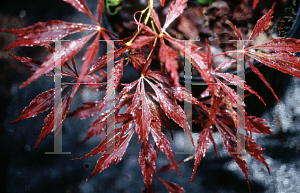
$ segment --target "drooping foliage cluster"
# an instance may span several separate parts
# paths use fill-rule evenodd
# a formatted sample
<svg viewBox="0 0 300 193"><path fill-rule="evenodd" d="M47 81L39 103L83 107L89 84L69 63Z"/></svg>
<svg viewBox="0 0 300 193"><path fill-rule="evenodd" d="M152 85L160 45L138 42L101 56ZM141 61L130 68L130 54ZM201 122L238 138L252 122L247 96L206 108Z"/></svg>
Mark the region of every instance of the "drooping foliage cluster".
<svg viewBox="0 0 300 193"><path fill-rule="evenodd" d="M115 34L104 28L100 24L105 5L103 0L99 0L97 19L92 14L84 0L63 0L91 18L96 24L71 23L57 20L36 23L32 26L21 29L1 29L0 31L17 34L17 40L6 48L6 50L21 46L44 46L50 52L44 61L38 61L28 57L11 56L25 64L34 74L20 86L23 87L43 75L54 76L54 63L62 62L62 77L73 77L73 82L78 84L63 86L62 90L68 91L62 96L62 123L68 115L83 119L93 116L98 116L89 128L86 137L82 143L96 136L103 136L98 146L80 159L86 158L99 154L101 155L92 174L100 173L114 162L119 162L124 154L132 136L136 132L140 143L139 161L145 184L145 191L155 192L155 188L151 184L154 176L164 184L169 192L184 192L183 188L171 182L165 181L155 175L176 170L179 176L178 166L184 161L176 163L168 139L161 129L166 127L172 135L172 131L167 120L171 119L189 134L191 140L194 144L186 114L178 102L183 101L191 103L198 114L198 118L192 121L199 124L203 129L197 140L194 167L191 183L202 158L207 151L209 142L212 142L217 153L214 140L214 129L221 134L224 146L234 160L242 170L249 184L247 164L240 153L231 154L237 151L237 139L238 121L243 120L245 132L241 137L245 142L245 151L249 152L251 156L264 164L269 169L260 147L252 137L252 133L265 134L272 134L269 127L263 119L249 115L245 112L242 97L226 83L230 83L255 95L264 103L263 99L237 75L219 71L228 66L238 62L236 58L222 63L216 69L212 69L212 59L217 55L211 55L209 44L206 40L206 55L197 51L202 48L189 44L190 52L186 50L187 44L174 38L167 32L170 25L185 9L187 0L177 0L172 2L169 7L164 24L160 23L159 16L153 8L153 0L148 0L149 6L141 11L137 11L133 21L137 26L136 32L131 36L115 43L113 52L108 52L100 58L95 59L99 49L100 38L107 40L119 39ZM274 39L260 45L248 46L250 41L269 28L275 3L270 10L260 19L254 27L253 31L241 50L234 50L229 53L243 53L250 67L268 87L278 99L271 87L256 67L250 62L249 57L254 58L265 65L300 78L300 60L293 54L300 51L300 41L293 38L282 38ZM51 89L40 94L23 110L21 114L14 122L33 117L41 113L51 109L51 111L45 119L43 127L35 148L45 136L54 131L54 97L55 89ZM190 59L194 68L199 72L204 81L208 84L206 89L202 94L205 98L196 98L179 83L178 66L178 53L184 53L185 57ZM97 90L106 90L105 98L95 101L87 102L72 113L68 112L74 94L84 86ZM129 63L142 75L136 80L128 84L123 84L123 89L115 100L115 108L105 109L109 98L120 84L120 80L123 75L123 67ZM85 31L90 31L90 35L62 44L61 58L54 57L54 51L50 44L69 35ZM77 71L74 58L78 53L93 37L94 39L85 52L80 71ZM160 150L170 159L171 163L157 171L155 163ZM158 47L158 58L164 68L163 72L150 70L155 47ZM108 132L106 127L110 116L114 117L115 124L122 123L120 127ZM242 40L242 36L237 27L227 21L235 32L237 40ZM114 64L110 73L104 70L109 62ZM83 85L87 82L107 82L108 86L101 84ZM270 53L263 53L252 50L267 49L274 52ZM105 153L110 147L114 147L114 152L122 152L109 154ZM110 62L111 54L115 60ZM154 140L154 144L150 143L150 138ZM161 0L161 7L166 3ZM255 0L253 7L259 2ZM107 136L113 136L110 140Z"/></svg>

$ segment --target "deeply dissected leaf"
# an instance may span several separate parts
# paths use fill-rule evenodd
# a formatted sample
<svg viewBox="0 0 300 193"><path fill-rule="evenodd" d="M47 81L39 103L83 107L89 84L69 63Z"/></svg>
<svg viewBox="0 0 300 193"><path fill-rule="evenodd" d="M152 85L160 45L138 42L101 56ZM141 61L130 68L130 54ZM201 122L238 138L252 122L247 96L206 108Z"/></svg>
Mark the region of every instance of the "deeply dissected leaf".
<svg viewBox="0 0 300 193"><path fill-rule="evenodd" d="M143 143L147 143L148 139L148 135L150 131L151 117L151 112L148 105L148 100L149 100L145 92L144 83L143 79L139 79L141 80L137 86L136 92L133 99L132 106L132 115L134 119L135 123L135 128L139 138L142 136L142 139Z"/></svg>
<svg viewBox="0 0 300 193"><path fill-rule="evenodd" d="M156 130L152 128L151 128L150 132L156 145L161 151L165 153L168 158L170 158L170 159L176 170L179 176L180 176L178 168L176 163L173 157L172 150L170 146L170 144L165 135L160 131Z"/></svg>
<svg viewBox="0 0 300 193"><path fill-rule="evenodd" d="M295 53L300 52L300 40L293 38L276 38L262 44L254 46L249 47L244 50L257 49L266 49L277 52L288 52Z"/></svg>
<svg viewBox="0 0 300 193"><path fill-rule="evenodd" d="M166 188L168 191L169 192L184 193L185 191L184 189L175 183L166 181L156 176L155 176Z"/></svg>
<svg viewBox="0 0 300 193"><path fill-rule="evenodd" d="M94 58L97 54L99 47L99 43L100 33L97 33L97 35L95 39L91 45L89 47L85 53L82 59L84 62L81 67L81 71L78 78L78 83L81 83L82 79L83 79L90 64L91 63L94 61ZM74 95L80 85L78 84L77 84L73 92Z"/></svg>
<svg viewBox="0 0 300 193"><path fill-rule="evenodd" d="M50 71L54 68L54 63L56 64L61 62L62 64L74 57L82 48L96 32L93 33L81 39L68 42L63 45L61 51L61 55L64 57L54 57L54 53L50 54L49 56L49 60L48 60L41 65L41 68L36 71L33 76L32 76L25 82L20 86L23 87L27 85L35 79L46 73Z"/></svg>
<svg viewBox="0 0 300 193"><path fill-rule="evenodd" d="M220 85L222 89L226 94L226 99L230 102L233 107L237 107L238 105L245 106L244 102L242 100L241 96L239 95L238 94L235 90L226 85L222 83L220 83Z"/></svg>
<svg viewBox="0 0 300 193"><path fill-rule="evenodd" d="M175 0L177 1L173 1L170 6L168 10L168 12L166 16L166 20L162 30L164 32L173 21L181 14L182 14L182 13L186 6L187 0Z"/></svg>
<svg viewBox="0 0 300 193"><path fill-rule="evenodd" d="M142 173L144 177L144 181L146 185L146 187L149 187L152 182L153 172L156 171L155 160L156 162L157 157L156 152L151 143L148 142L146 145L146 151L144 147L145 146L143 142L141 145L141 148L139 154L139 163L141 167Z"/></svg>
<svg viewBox="0 0 300 193"><path fill-rule="evenodd" d="M147 45L147 44L155 39L155 36L151 36L141 35L142 36L138 36L135 40L129 47L130 48L134 49L143 47L143 46Z"/></svg>
<svg viewBox="0 0 300 193"><path fill-rule="evenodd" d="M98 160L95 168L92 174L87 179L91 178L92 176L93 175L97 175L95 174L100 173L108 167L114 162L117 161L116 163L118 163L122 158L125 153L130 140L133 134L133 133L134 130L132 128L129 132L120 139L115 141L114 152L112 153L103 153L101 157Z"/></svg>
<svg viewBox="0 0 300 193"><path fill-rule="evenodd" d="M249 65L252 71L259 76L259 77L271 91L272 93L279 103L280 103L280 101L272 88L270 84L266 81L264 77L258 69L251 63L249 59L245 56L245 58Z"/></svg>
<svg viewBox="0 0 300 193"><path fill-rule="evenodd" d="M200 163L203 156L204 157L206 152L208 148L209 138L209 129L211 128L204 128L206 129L202 130L198 138L197 143L195 159L193 173L191 178L191 182L190 182L191 184L194 178L195 173L196 174L197 167Z"/></svg>
<svg viewBox="0 0 300 193"><path fill-rule="evenodd" d="M226 126L224 123L218 120L217 121L216 126L222 138L223 144L225 148L231 157L233 157L234 160L242 170L242 171L246 178L248 185L249 191L250 189L250 184L248 174L249 171L248 170L246 161L242 158L241 152L236 152L236 132Z"/></svg>
<svg viewBox="0 0 300 193"><path fill-rule="evenodd" d="M147 77L152 78L158 81L164 85L170 87L172 87L173 86L172 79L168 76L165 74L159 71L151 71L153 72L148 72L146 75Z"/></svg>
<svg viewBox="0 0 300 193"><path fill-rule="evenodd" d="M54 42L66 36L74 33L86 31L91 30L95 30L96 26L79 23L73 23L57 20L49 20L51 21L43 22L39 22L33 25L23 29L1 30L0 31L12 33L17 34L19 37L16 42L13 43L8 46L5 50L6 51L12 48L20 46L39 46L49 44Z"/></svg>
<svg viewBox="0 0 300 193"><path fill-rule="evenodd" d="M228 20L225 22L228 23L234 31L238 37L239 40L242 40L242 35L241 34L235 25L234 25Z"/></svg>
<svg viewBox="0 0 300 193"><path fill-rule="evenodd" d="M159 84L161 88L164 92L160 93L162 91L157 87L151 83L149 83L151 87L152 87L156 94L156 97L152 97L158 102L159 102L167 117L169 118L169 116L186 131L190 137L193 145L194 147L194 144L191 131L190 132L190 127L186 120L186 118L183 111L181 107L177 104L176 99L181 100L183 99L181 98L187 98L186 101L193 103L203 105L199 102L195 102L198 101L190 95L192 94L189 94L183 91L181 86L172 88L163 85L167 85L171 86L171 80L162 74L160 73L151 72L146 74L149 76L161 82L166 83L164 84ZM180 117L171 111L169 110L173 108L178 109L174 111L179 112L179 116L184 116L180 121ZM169 103L167 104L165 103L166 108L161 105L165 102ZM164 95L165 95L165 99L159 99ZM163 95L161 96L157 96L161 94ZM169 107L168 104L172 104ZM147 79L146 80L149 82ZM184 95L186 96L181 96Z"/></svg>
<svg viewBox="0 0 300 193"><path fill-rule="evenodd" d="M252 40L256 37L261 33L270 27L268 24L269 24L273 16L271 15L274 13L274 9L276 2L275 2L272 7L262 18L258 20L250 36L244 46L244 47Z"/></svg>
<svg viewBox="0 0 300 193"><path fill-rule="evenodd" d="M267 169L269 174L270 174L270 170L267 163L266 164L265 158L263 154L260 150L265 150L262 148L258 145L257 145L255 140L250 138L247 136L245 136L245 148L248 153L249 151L250 156L256 159L265 165Z"/></svg>
<svg viewBox="0 0 300 193"><path fill-rule="evenodd" d="M73 96L71 94L73 90L74 86L68 93L64 95L61 101L61 106L58 105L52 108L52 110L44 120L44 128L43 126L40 136L39 134L39 138L35 145L34 149L35 149L44 137L51 132L52 132L56 130L57 133L62 126L62 124L66 117L70 106L71 101ZM55 125L59 128L58 129L53 127L56 126L53 124L57 123L58 121L60 125ZM54 110L59 111L55 113ZM56 114L56 118L55 116Z"/></svg>
<svg viewBox="0 0 300 193"><path fill-rule="evenodd" d="M268 53L268 54L252 52L246 52L247 55L253 58L270 67L278 70L284 73L287 73L294 76L298 78L300 78L300 57L291 56L290 54L284 53Z"/></svg>
<svg viewBox="0 0 300 193"><path fill-rule="evenodd" d="M30 69L32 72L36 72L37 70L41 68L41 66L42 62L38 61L28 57L24 58L26 57L21 57L10 54L9 55L11 56L16 59L17 59L22 62L22 63L26 65L26 67ZM52 71L49 72L43 75L48 76L54 76L54 72Z"/></svg>
<svg viewBox="0 0 300 193"><path fill-rule="evenodd" d="M22 112L20 116L15 120L9 123L14 123L21 120L28 118L35 117L35 116L48 110L53 106L54 102L54 90L56 89L51 89L47 91L40 94L33 100L31 102Z"/></svg>
<svg viewBox="0 0 300 193"><path fill-rule="evenodd" d="M148 100L148 104L151 112L151 117L152 123L151 121L151 126L157 130L161 130L161 126L164 126L170 132L172 140L173 140L173 134L170 127L167 119L165 115L164 114L163 110L151 100Z"/></svg>
<svg viewBox="0 0 300 193"><path fill-rule="evenodd" d="M160 106L163 110L168 118L170 118L171 117L178 125L184 129L185 127L186 117L183 110L177 103L175 99L169 96L155 85L146 79L145 79L150 85L155 92L157 98L156 99L158 103L159 101Z"/></svg>
<svg viewBox="0 0 300 193"><path fill-rule="evenodd" d="M171 73L171 78L173 79L175 86L179 86L179 78L177 68L178 70L178 63L176 59L177 59L177 52L170 47L166 45L164 44L166 43L161 43L161 46L159 50L159 57L162 62L165 63L165 67L167 71ZM162 40L161 42L163 42Z"/></svg>
<svg viewBox="0 0 300 193"><path fill-rule="evenodd" d="M246 85L244 79L243 81L240 77L233 74L227 73L217 73L215 74L223 78L233 84L240 87L242 89L248 90L250 93L254 94L265 104L264 100L261 97L256 91L252 90L250 86Z"/></svg>
<svg viewBox="0 0 300 193"><path fill-rule="evenodd" d="M82 157L74 159L75 160L80 160L85 159L98 154L103 153L108 150L108 146L111 146L116 141L121 140L121 139L129 126L130 129L131 125L131 122L129 122L127 123L122 125L122 127L120 128L115 129L111 131L111 133L114 137L109 139L108 140L104 134L104 136L100 144L89 152L89 153ZM116 153L115 151L114 153Z"/></svg>
<svg viewBox="0 0 300 193"><path fill-rule="evenodd" d="M124 51L124 49L120 48L122 49L110 51L108 52L104 55L99 58L98 59L98 60L94 62L92 66L91 66L86 74L90 74L102 69L103 68L107 67L107 63L110 62L108 63L112 62L112 59L118 58ZM109 61L108 62L107 54L111 54L112 52L114 53L114 57L109 57Z"/></svg>
<svg viewBox="0 0 300 193"><path fill-rule="evenodd" d="M269 129L271 129L268 125L266 121L266 120L263 119L258 117L252 116L247 116L246 118L247 120L246 125L247 130L253 132L261 134L275 134Z"/></svg>

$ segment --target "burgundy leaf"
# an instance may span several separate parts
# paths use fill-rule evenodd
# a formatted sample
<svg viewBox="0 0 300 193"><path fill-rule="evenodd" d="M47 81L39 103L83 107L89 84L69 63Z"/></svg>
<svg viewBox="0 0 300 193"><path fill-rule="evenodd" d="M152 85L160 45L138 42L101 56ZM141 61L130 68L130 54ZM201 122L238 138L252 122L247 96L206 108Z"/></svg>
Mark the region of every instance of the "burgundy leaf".
<svg viewBox="0 0 300 193"><path fill-rule="evenodd" d="M153 71L149 72L145 75L150 78L150 77L158 81L164 85L170 87L174 86L172 82L172 80L169 76L162 72L158 71Z"/></svg>
<svg viewBox="0 0 300 193"><path fill-rule="evenodd" d="M139 81L139 79L135 81L129 84L128 84L124 87L116 100L119 100L122 96L127 94L129 92L136 86Z"/></svg>
<svg viewBox="0 0 300 193"><path fill-rule="evenodd" d="M93 122L91 126L90 125L86 136L84 140L79 143L80 144L84 143L85 142L91 138L92 138L99 135L106 129L107 121L107 116L106 114L102 115L104 114L101 115Z"/></svg>
<svg viewBox="0 0 300 193"><path fill-rule="evenodd" d="M138 36L135 40L129 47L130 48L134 49L143 47L144 46L155 39L155 36L151 36L141 35L142 36Z"/></svg>
<svg viewBox="0 0 300 193"><path fill-rule="evenodd" d="M123 75L123 66L124 58L123 58L118 61L117 62L115 66L111 69L111 71L108 76L107 81L107 86L106 99L111 95L118 86L119 84L119 82Z"/></svg>
<svg viewBox="0 0 300 193"><path fill-rule="evenodd" d="M223 78L236 86L238 86L242 89L246 89L247 90L251 93L254 94L265 104L264 100L261 97L256 91L252 90L252 88L244 83L246 82L240 78L240 77L233 74L227 73L217 73L215 74Z"/></svg>
<svg viewBox="0 0 300 193"><path fill-rule="evenodd" d="M134 129L131 129L127 134L120 139L115 141L115 151L116 152L107 154L103 153L102 155L98 160L95 168L93 172L87 179L87 180L92 177L92 175L97 175L95 174L100 173L108 167L114 162L117 161L116 163L118 163L122 158L124 154L125 153L130 140L133 134Z"/></svg>
<svg viewBox="0 0 300 193"><path fill-rule="evenodd" d="M151 113L152 124L152 128L153 127L158 130L161 130L161 126L163 126L170 132L172 140L173 140L173 134L168 122L167 118L164 114L163 110L151 100L148 100Z"/></svg>
<svg viewBox="0 0 300 193"><path fill-rule="evenodd" d="M225 22L228 23L232 28L238 37L239 40L242 40L242 36L240 32L235 25L234 25L228 20Z"/></svg>
<svg viewBox="0 0 300 193"><path fill-rule="evenodd" d="M215 153L217 159L218 157L217 150L215 140L214 142L213 134L213 130L211 129L209 130L210 134L209 137L210 135L210 140L212 141Z"/></svg>
<svg viewBox="0 0 300 193"><path fill-rule="evenodd" d="M276 38L278 39L273 39L260 45L252 46L245 49L245 50L256 49L266 49L277 52L288 52L295 53L300 52L300 40L293 38Z"/></svg>
<svg viewBox="0 0 300 193"><path fill-rule="evenodd" d="M182 52L184 53L186 52L186 48L187 46L191 48L191 53L186 53L188 57L188 54L194 53L198 51L198 50L202 48L203 47L196 46L192 44L189 42L179 41L176 39L170 36L164 35L162 36L169 41L177 48ZM204 58L205 56L198 52L197 54L199 54Z"/></svg>
<svg viewBox="0 0 300 193"><path fill-rule="evenodd" d="M194 101L198 101L189 94L182 92L181 93L177 92L172 89L166 87L162 84L160 84L161 89L164 91L163 95L165 95L166 102L167 100L169 105L170 104L172 105L166 108L163 107L162 109L166 112L165 113L168 117L169 119L168 113L174 121L178 124L187 132L190 137L191 141L194 147L194 144L190 127L186 120L186 117L182 109L177 103L175 99L178 99L178 100L182 99L180 95L180 94L184 94L188 95L183 97L188 98L187 101L193 101L197 104L199 103ZM183 123L182 121L181 119L180 121L177 113L177 115L173 113L167 109L176 108L178 110L174 110L177 111L175 112L182 113L183 119ZM152 85L157 88L153 88L156 94L156 95L160 95L157 93L160 93L160 89L151 83L150 85L152 88ZM162 106L162 101L158 96L154 99L157 100L160 104L162 108ZM177 89L182 87L176 87ZM179 124L181 124L182 122L183 124L183 126Z"/></svg>
<svg viewBox="0 0 300 193"><path fill-rule="evenodd" d="M183 13L183 9L184 10L186 6L187 0L177 0L172 2L168 10L168 12L166 16L166 20L162 30L162 32L166 32L165 31L168 27L179 15Z"/></svg>
<svg viewBox="0 0 300 193"><path fill-rule="evenodd" d="M49 44L54 42L68 35L79 32L91 30L94 30L96 26L78 23L72 23L63 21L55 20L49 20L51 21L43 22L39 22L29 27L21 29L4 30L0 30L0 31L12 33L16 34L21 37L18 37L17 41L9 45L5 50L6 51L12 48L20 46L39 46Z"/></svg>
<svg viewBox="0 0 300 193"><path fill-rule="evenodd" d="M191 184L194 178L195 173L196 174L197 167L200 163L203 156L204 157L206 152L208 148L209 140L209 132L210 128L204 128L206 129L202 130L198 138L197 143L195 159L193 173L191 178L191 182L190 182Z"/></svg>
<svg viewBox="0 0 300 193"><path fill-rule="evenodd" d="M111 52L109 52L99 58L98 59L96 62L94 62L92 66L91 66L86 74L90 74L97 71L102 69L103 68L107 67L107 62L112 62L110 61L106 61L108 60L107 58L107 54L111 54ZM114 53L114 58L117 58L126 50L121 48L122 49L116 50L111 51ZM109 59L112 59L110 56Z"/></svg>
<svg viewBox="0 0 300 193"><path fill-rule="evenodd" d="M122 108L125 106L129 107L130 105L131 107L133 96L134 98L134 94L127 94L123 95L121 99L118 103L115 108L115 113L118 114L119 114L119 112L121 109Z"/></svg>
<svg viewBox="0 0 300 193"><path fill-rule="evenodd" d="M54 90L56 89L52 89L38 95L34 100L32 100L30 104L24 109L19 117L10 123L14 123L27 118L35 117L35 116L48 110L53 106L54 102Z"/></svg>
<svg viewBox="0 0 300 193"><path fill-rule="evenodd" d="M194 97L192 95L190 92L186 91L185 87L181 86L173 88L174 97L178 100L180 101L184 101L194 104L201 106L205 111L208 111L208 108L199 101Z"/></svg>
<svg viewBox="0 0 300 193"><path fill-rule="evenodd" d="M97 23L98 23L97 21L87 6L84 0L62 0L70 4L80 12L84 13L85 14L95 21Z"/></svg>
<svg viewBox="0 0 300 193"><path fill-rule="evenodd" d="M69 117L74 117L78 118L83 119L93 116L94 116L99 113L100 113L101 109L99 109L100 104L101 106L102 101L94 101L96 102L92 102L82 103L85 105L78 108L74 111L73 112L68 114Z"/></svg>
<svg viewBox="0 0 300 193"><path fill-rule="evenodd" d="M263 17L258 20L250 36L247 41L244 45L245 48L247 44L256 37L261 33L270 27L269 25L268 25L273 17L272 15L274 12L274 8L276 3L277 2L273 3L272 7Z"/></svg>
<svg viewBox="0 0 300 193"><path fill-rule="evenodd" d="M127 124L127 122L131 123L132 117L127 115L124 115L116 116L115 119L109 119L109 123L107 119L108 115L106 114L102 114L91 124L93 125L89 126L88 132L84 140L79 143L80 144L84 143L85 142L89 139L100 135L106 128L107 124L112 124L111 120L112 121L116 121L113 123L116 124L123 122L126 122L126 124L123 124L123 125L126 130L125 126L129 126ZM102 104L100 108L102 108L105 104L103 101ZM112 110L109 115L110 115L114 112Z"/></svg>
<svg viewBox="0 0 300 193"><path fill-rule="evenodd" d="M165 165L158 170L160 171L155 172L155 175L164 173L168 173L176 169L174 165L172 164L168 164L166 165ZM175 164L178 166L183 163L184 163L184 161L180 161Z"/></svg>
<svg viewBox="0 0 300 193"><path fill-rule="evenodd" d="M146 60L142 54L138 53L134 54L130 54L129 56L132 62L133 67L139 72L140 72L142 67L146 64Z"/></svg>
<svg viewBox="0 0 300 193"><path fill-rule="evenodd" d="M139 163L141 167L142 173L144 178L144 182L146 185L146 187L149 187L151 184L152 183L153 171L157 171L156 170L155 162L157 158L156 152L151 143L148 142L146 145L146 152L144 147L145 145L143 141L141 144L141 148L139 154Z"/></svg>
<svg viewBox="0 0 300 193"><path fill-rule="evenodd" d="M143 143L147 143L148 139L148 135L150 131L151 117L151 112L148 105L148 100L149 100L145 92L143 79L139 79L141 80L137 86L136 92L134 96L132 104L133 108L132 115L134 119L135 123L136 132L137 132L139 139L141 135Z"/></svg>
<svg viewBox="0 0 300 193"><path fill-rule="evenodd" d="M170 146L170 144L165 135L160 131L156 130L152 128L151 127L151 131L150 129L154 141L156 145L161 151L165 153L168 158L170 158L170 159L176 170L179 176L180 176L180 174L176 163L173 157L172 150Z"/></svg>
<svg viewBox="0 0 300 193"><path fill-rule="evenodd" d="M222 83L219 84L223 90L226 94L226 99L230 102L233 107L236 107L238 105L245 106L244 102L242 100L240 95L238 95L236 91L228 86Z"/></svg>
<svg viewBox="0 0 300 193"><path fill-rule="evenodd" d="M259 77L271 91L276 99L277 99L277 100L280 104L280 101L274 91L271 86L266 80L264 77L256 67L251 63L249 59L245 56L245 58L249 65L252 71L259 76Z"/></svg>
<svg viewBox="0 0 300 193"><path fill-rule="evenodd" d="M91 66L86 74L90 74L96 72L96 71L102 69L100 68L105 68L107 65L107 54L104 55L99 58L98 59L96 62L94 62L92 66Z"/></svg>
<svg viewBox="0 0 300 193"><path fill-rule="evenodd" d="M162 39L162 41L161 46L159 50L159 57L162 62L165 63L166 70L171 73L171 78L173 79L175 86L179 86L179 77L177 69L178 69L178 63L176 59L177 59L177 52L173 49L165 44Z"/></svg>
<svg viewBox="0 0 300 193"><path fill-rule="evenodd" d="M153 9L151 9L152 18L157 27L159 32L161 32L161 26L158 15L157 14L155 10Z"/></svg>
<svg viewBox="0 0 300 193"><path fill-rule="evenodd" d="M117 128L117 129L110 131L113 133L114 137L114 138L109 139L109 141L108 142L106 137L104 137L100 144L89 152L89 153L82 157L74 159L75 160L80 160L85 159L98 154L105 152L107 150L107 146L108 146L113 144L113 140L119 140L123 137L124 133L127 128L129 124L124 124L121 128Z"/></svg>
<svg viewBox="0 0 300 193"><path fill-rule="evenodd" d="M82 59L84 62L81 67L81 71L79 76L78 81L80 83L84 77L89 66L94 60L94 59L97 54L99 47L99 43L100 33L98 33L95 39L91 45L89 46Z"/></svg>
<svg viewBox="0 0 300 193"><path fill-rule="evenodd" d="M248 184L249 192L250 190L250 184L248 175L248 171L247 164L243 158L242 158L240 153L239 155L236 151L236 136L235 131L234 131L226 126L223 122L219 121L217 121L216 126L222 138L223 144L225 148L231 157L233 157L234 160L242 170L242 171L246 178Z"/></svg>
<svg viewBox="0 0 300 193"><path fill-rule="evenodd" d="M107 149L107 144L106 140L102 140L100 144L89 152L89 153L82 157L74 159L72 160L80 160L85 159L92 156L97 155L97 154L105 152Z"/></svg>
<svg viewBox="0 0 300 193"><path fill-rule="evenodd" d="M44 47L51 53L55 52L54 51L54 50L49 44L45 44Z"/></svg>
<svg viewBox="0 0 300 193"><path fill-rule="evenodd" d="M241 157L231 154L231 156L232 156L234 160L238 165L241 169L242 171L245 176L248 186L249 192L251 192L250 183L248 174L249 172L246 161Z"/></svg>
<svg viewBox="0 0 300 193"><path fill-rule="evenodd" d="M258 145L257 145L255 140L250 138L247 136L245 136L245 148L248 153L249 151L249 153L251 156L252 157L264 164L268 170L269 175L270 174L270 170L267 163L266 164L265 158L263 154L260 150L265 150L262 148Z"/></svg>
<svg viewBox="0 0 300 193"><path fill-rule="evenodd" d="M42 62L38 61L28 57L24 58L26 57L21 57L10 54L8 54L12 57L19 60L24 64L25 64L27 68L29 68L32 72L36 72L37 70L41 68L41 66ZM54 76L54 72L52 71L49 72L43 75L48 76Z"/></svg>
<svg viewBox="0 0 300 193"><path fill-rule="evenodd" d="M156 176L155 176L166 188L168 191L169 192L184 193L185 191L183 188L176 184L175 183L166 181Z"/></svg>
<svg viewBox="0 0 300 193"><path fill-rule="evenodd" d="M145 30L146 34L145 32L146 35L152 35L150 34L154 35L157 35L155 31L153 31L153 29L142 23L138 22L133 22L140 27L144 30Z"/></svg>
<svg viewBox="0 0 300 193"><path fill-rule="evenodd" d="M213 70L216 72L217 72L224 68L231 66L232 63L236 63L238 61L236 59L233 59L223 62L221 64L220 63L216 69Z"/></svg>
<svg viewBox="0 0 300 193"><path fill-rule="evenodd" d="M100 25L102 15L104 8L104 1L103 0L99 0L97 7L98 13L98 22Z"/></svg>
<svg viewBox="0 0 300 193"><path fill-rule="evenodd" d="M53 132L57 129L56 133L59 131L62 126L63 122L65 119L70 106L70 102L71 102L73 96L71 94L74 87L61 99L62 103L57 103L60 104L61 104L61 110L58 110L59 106L60 105L56 106L56 110L57 110L60 112L55 115L57 115L55 118L54 109L53 107L52 110L50 114L44 119L44 128L43 126L40 136L39 134L39 138L34 147L34 149L35 149L44 137L51 132ZM54 128L54 123L58 121L60 121L60 123L59 128Z"/></svg>
<svg viewBox="0 0 300 193"><path fill-rule="evenodd" d="M41 65L41 68L36 71L33 76L32 76L25 82L20 86L23 87L27 85L37 78L46 73L50 71L54 68L54 63L59 63L61 62L62 64L74 57L82 48L96 32L93 33L81 39L72 41L64 44L62 47L61 54L64 57L54 57L54 53L50 54L48 58L50 59L48 60Z"/></svg>
<svg viewBox="0 0 300 193"><path fill-rule="evenodd" d="M150 80L145 79L150 85L155 92L157 98L154 100L158 100L156 101L159 102L160 106L163 110L168 118L170 118L171 117L178 125L184 129L185 127L186 118L185 114L183 110L177 103L175 99L169 96L155 85L149 81Z"/></svg>
<svg viewBox="0 0 300 193"><path fill-rule="evenodd" d="M247 116L246 119L247 120L246 125L249 131L261 134L276 134L270 130L272 128L268 126L267 121L261 118L253 116Z"/></svg>

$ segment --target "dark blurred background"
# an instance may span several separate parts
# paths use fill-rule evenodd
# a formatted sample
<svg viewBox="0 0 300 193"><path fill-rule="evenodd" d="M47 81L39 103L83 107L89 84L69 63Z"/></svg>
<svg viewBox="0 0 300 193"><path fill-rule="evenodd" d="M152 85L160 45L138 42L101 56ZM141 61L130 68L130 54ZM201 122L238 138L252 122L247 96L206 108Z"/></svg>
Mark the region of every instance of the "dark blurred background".
<svg viewBox="0 0 300 193"><path fill-rule="evenodd" d="M24 88L18 89L21 83L31 76L31 72L18 61L10 57L8 53L20 56L27 56L41 61L49 53L42 47L16 48L4 52L5 47L14 42L17 36L0 32L0 154L0 192L64 192L69 193L116 192L139 193L144 184L138 161L138 153L141 145L137 143L137 136L134 135L121 162L112 166L88 181L84 180L92 173L97 160L97 156L88 159L77 161L70 160L83 156L100 143L98 137L79 146L75 145L84 139L88 127L94 119L79 120L74 118L67 118L63 126L63 151L72 153L68 155L48 155L44 153L53 151L53 133L43 139L41 143L34 152L33 148L41 131L44 119L49 111L34 118L23 120L13 124L7 124L19 116L22 110L39 94L54 87L52 77L42 77ZM288 78L288 84L276 86L284 89L281 95L282 105L275 103L263 113L261 117L266 118L276 135L270 136L256 136L257 143L266 149L263 151L271 171L271 176L262 164L246 155L249 168L249 176L252 192L299 192L300 186L300 131L299 127L300 121L300 80L293 78ZM215 156L211 144L206 156L201 162L194 180L190 186L189 183L193 168L193 160L179 166L181 178L174 171L168 174L160 175L163 179L177 183L188 192L248 192L247 184L244 176L239 168L224 149L219 135L215 133L219 159ZM0 0L0 29L15 29L30 26L37 22L58 19L72 22L93 23L89 18L61 0L51 0L47 1L35 0L12 0L8 1ZM83 90L83 93L78 93L73 100L70 113L84 102L96 100L104 96L103 92L91 94L90 90ZM183 132L174 126L175 130L175 139L171 143L174 152L183 152ZM156 163L158 168L170 162L161 152ZM96 14L96 0L87 0L88 7ZM167 192L160 182L154 180L157 192ZM180 161L190 155L175 154L175 161ZM75 59L80 65L80 56ZM299 32L294 36L300 38ZM199 134L194 133L195 140Z"/></svg>

